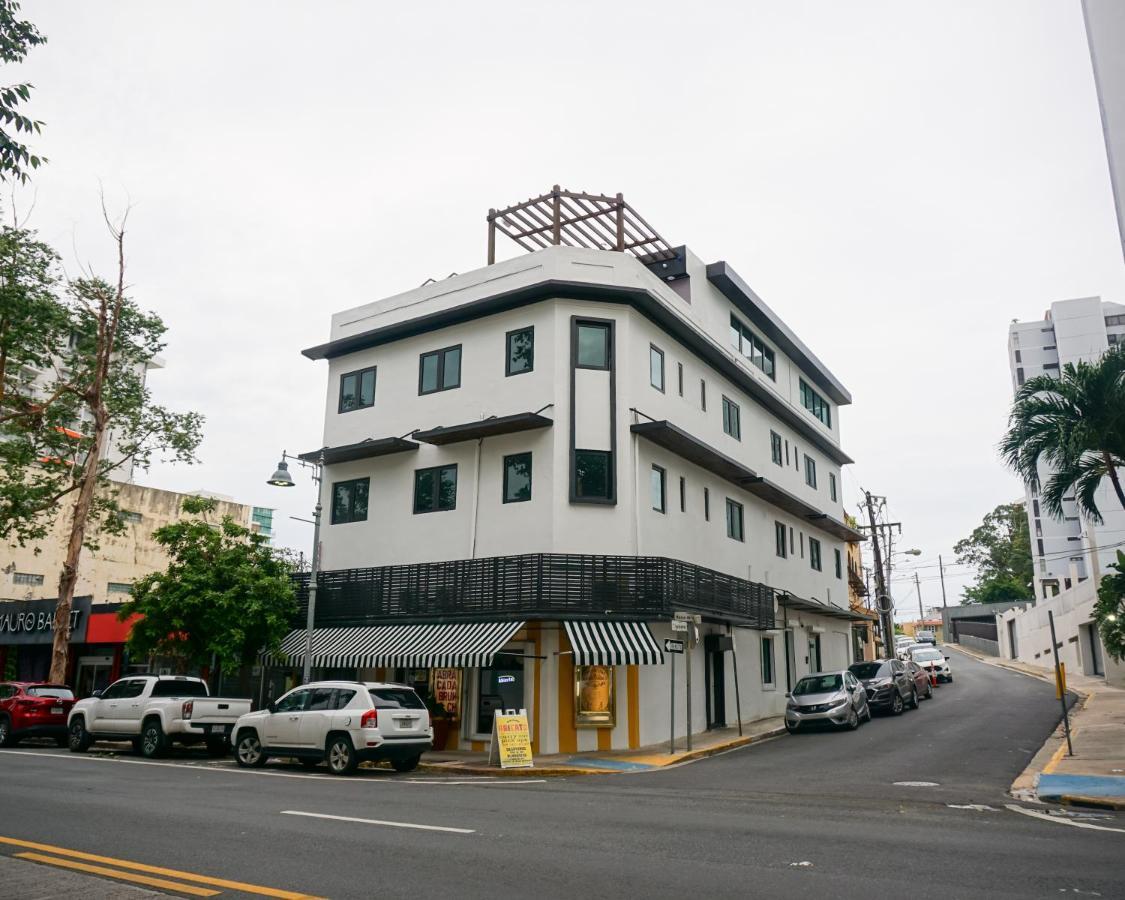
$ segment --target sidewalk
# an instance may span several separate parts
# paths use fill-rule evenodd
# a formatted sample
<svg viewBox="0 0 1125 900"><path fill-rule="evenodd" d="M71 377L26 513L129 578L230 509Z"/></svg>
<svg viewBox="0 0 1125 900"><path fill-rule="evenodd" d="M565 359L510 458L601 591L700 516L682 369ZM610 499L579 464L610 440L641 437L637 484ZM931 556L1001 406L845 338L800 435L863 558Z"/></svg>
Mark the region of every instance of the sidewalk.
<svg viewBox="0 0 1125 900"><path fill-rule="evenodd" d="M632 750L604 751L536 756L533 768L505 769L487 766L488 752L448 751L433 751L426 753L418 770L432 773L499 776L564 776L644 772L690 762L773 737L784 733L783 717L773 717L743 724L741 737L736 726L719 729L692 736L692 751L687 751L684 738L677 739L675 753L670 753L668 742Z"/></svg>
<svg viewBox="0 0 1125 900"><path fill-rule="evenodd" d="M1109 686L1103 680L1067 672L1067 689L1080 698L1070 709L1071 741L1075 755L1069 757L1062 722L1010 788L1010 792L1017 797L1074 805L1125 810L1125 689ZM983 662L1012 670L1054 684L1053 671L1019 662L991 657L958 645L948 645Z"/></svg>

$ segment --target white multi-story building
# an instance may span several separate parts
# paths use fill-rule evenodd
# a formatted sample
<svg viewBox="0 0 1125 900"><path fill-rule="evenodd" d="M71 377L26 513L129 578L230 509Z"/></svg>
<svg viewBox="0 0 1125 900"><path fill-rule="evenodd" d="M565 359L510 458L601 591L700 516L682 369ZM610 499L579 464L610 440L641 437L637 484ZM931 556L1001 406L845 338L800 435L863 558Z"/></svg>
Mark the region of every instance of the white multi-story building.
<svg viewBox="0 0 1125 900"><path fill-rule="evenodd" d="M1099 524L1086 520L1077 508L1072 495L1064 500L1064 519L1055 519L1043 508L1037 492L1030 486L1026 487L1026 501L1034 566L1035 596L1043 598L1068 589L1079 580L1105 572L1125 538L1125 514L1107 480L1098 490L1095 500L1105 520ZM1045 374L1057 377L1067 364L1097 361L1111 345L1125 343L1125 305L1102 301L1098 296L1053 303L1041 321L1013 322L1009 329L1008 351L1014 392L1029 378ZM1040 467L1041 484L1050 474L1046 467Z"/></svg>
<svg viewBox="0 0 1125 900"><path fill-rule="evenodd" d="M663 640L695 635L672 629L676 612L699 616L691 731L781 713L787 685L808 672L843 668L853 660L853 622L869 623L849 610L845 544L863 538L844 522L841 485L840 411L852 398L833 374L724 261L710 264L653 236L638 250L627 245L647 228L619 198L601 198L611 219L618 208L617 250L581 238L592 217L565 210L588 196L557 192L535 201L561 209L549 247L333 315L329 340L304 354L329 363L323 449L303 456L324 461L321 570L313 662L323 673L405 678L438 693L459 718L453 740L482 747L496 707L528 709L538 752L635 747L668 739L670 667ZM296 630L284 643L288 664L300 662L304 633ZM500 230L521 217L506 210L491 217ZM682 685L675 732L684 734Z"/></svg>

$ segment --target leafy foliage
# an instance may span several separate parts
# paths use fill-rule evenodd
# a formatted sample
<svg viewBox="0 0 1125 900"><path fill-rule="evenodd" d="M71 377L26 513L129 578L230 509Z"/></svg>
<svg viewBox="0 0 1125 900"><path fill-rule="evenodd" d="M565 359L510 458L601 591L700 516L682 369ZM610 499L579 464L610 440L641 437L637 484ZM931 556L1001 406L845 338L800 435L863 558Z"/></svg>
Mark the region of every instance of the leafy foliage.
<svg viewBox="0 0 1125 900"><path fill-rule="evenodd" d="M154 538L172 557L166 571L149 575L132 585L132 598L118 614L123 619L137 612L144 617L131 629L130 650L139 655L159 654L179 657L187 667L209 665L213 655L224 669L252 662L262 650L276 652L298 608L289 564L269 548L264 538L226 516L216 525L208 520L215 507L213 499L187 498L182 510L192 517L156 529Z"/></svg>
<svg viewBox="0 0 1125 900"><path fill-rule="evenodd" d="M1041 501L1049 513L1057 519L1063 518L1062 498L1073 492L1078 506L1086 516L1098 524L1103 520L1094 496L1106 476L1110 479L1120 503L1125 509L1125 495L1117 472L1125 463L1125 349L1113 346L1097 363L1066 364L1058 378L1044 375L1029 379L1017 392L1010 415L1009 428L999 447L1004 459L1029 484L1040 489L1040 465L1053 470L1041 489Z"/></svg>
<svg viewBox="0 0 1125 900"><path fill-rule="evenodd" d="M1116 570L1117 574L1106 574L1099 585L1097 601L1094 608L1094 618L1098 625L1103 644L1107 652L1117 661L1125 661L1125 553L1118 549L1116 562L1107 567Z"/></svg>
<svg viewBox="0 0 1125 900"><path fill-rule="evenodd" d="M990 512L968 537L958 542L954 547L958 562L976 568L976 583L964 590L964 599L970 603L988 603L1032 599L1033 568L1026 508L1023 503L1001 504Z"/></svg>
<svg viewBox="0 0 1125 900"><path fill-rule="evenodd" d="M18 107L29 100L33 85L26 82L0 87L0 181L15 179L25 184L29 178L29 169L34 169L46 162L45 158L35 155L15 136L19 134L40 133L43 122L31 119L19 112ZM11 64L21 62L32 47L45 43L46 39L32 23L18 18L20 3L15 0L0 0L0 62Z"/></svg>

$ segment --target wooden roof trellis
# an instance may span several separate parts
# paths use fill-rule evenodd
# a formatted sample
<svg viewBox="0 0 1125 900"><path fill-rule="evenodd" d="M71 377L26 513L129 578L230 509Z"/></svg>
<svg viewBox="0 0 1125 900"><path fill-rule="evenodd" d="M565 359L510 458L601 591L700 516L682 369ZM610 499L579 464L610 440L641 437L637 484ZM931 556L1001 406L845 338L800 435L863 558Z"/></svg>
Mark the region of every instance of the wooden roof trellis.
<svg viewBox="0 0 1125 900"><path fill-rule="evenodd" d="M645 264L675 258L675 251L624 199L621 193L611 196L565 190L556 184L550 192L503 209L490 209L488 215L488 265L495 263L495 241L497 230L506 235L526 250L533 251L556 245L625 252L630 252Z"/></svg>

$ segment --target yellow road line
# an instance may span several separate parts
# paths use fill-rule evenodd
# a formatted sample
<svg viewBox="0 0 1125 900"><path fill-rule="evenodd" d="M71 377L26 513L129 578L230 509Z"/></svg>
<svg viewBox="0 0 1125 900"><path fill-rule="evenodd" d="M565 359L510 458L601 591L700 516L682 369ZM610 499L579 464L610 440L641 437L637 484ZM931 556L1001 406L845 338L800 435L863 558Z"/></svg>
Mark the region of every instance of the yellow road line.
<svg viewBox="0 0 1125 900"><path fill-rule="evenodd" d="M53 853L63 856L99 863L105 863L122 868L177 878L197 883L232 889L248 893L287 900L318 900L312 895L272 888L230 880L201 875L83 852L55 846L0 836L0 843L25 848Z"/></svg>
<svg viewBox="0 0 1125 900"><path fill-rule="evenodd" d="M54 866L100 875L135 883L177 891L195 896L210 897L218 895L219 891L203 888L163 879L125 872L119 870L31 852L14 854L16 858L48 864Z"/></svg>
<svg viewBox="0 0 1125 900"><path fill-rule="evenodd" d="M1052 774L1067 750L1067 744L1064 736L1063 741L1053 754L1042 770L1042 774ZM1078 728L1072 728L1070 733L1072 744L1074 738L1078 732Z"/></svg>

